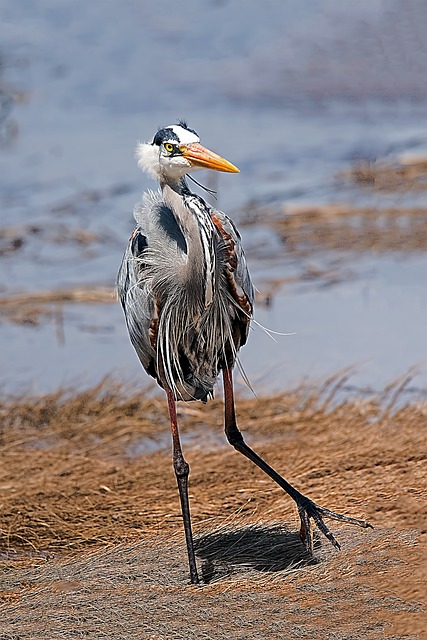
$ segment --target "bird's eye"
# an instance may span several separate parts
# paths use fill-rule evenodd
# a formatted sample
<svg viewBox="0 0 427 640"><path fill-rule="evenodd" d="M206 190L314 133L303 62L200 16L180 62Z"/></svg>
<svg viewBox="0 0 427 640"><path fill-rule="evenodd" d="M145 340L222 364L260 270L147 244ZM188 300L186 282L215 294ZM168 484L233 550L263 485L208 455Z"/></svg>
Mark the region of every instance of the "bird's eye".
<svg viewBox="0 0 427 640"><path fill-rule="evenodd" d="M174 150L174 145L170 143L165 143L165 147L166 151L171 152Z"/></svg>

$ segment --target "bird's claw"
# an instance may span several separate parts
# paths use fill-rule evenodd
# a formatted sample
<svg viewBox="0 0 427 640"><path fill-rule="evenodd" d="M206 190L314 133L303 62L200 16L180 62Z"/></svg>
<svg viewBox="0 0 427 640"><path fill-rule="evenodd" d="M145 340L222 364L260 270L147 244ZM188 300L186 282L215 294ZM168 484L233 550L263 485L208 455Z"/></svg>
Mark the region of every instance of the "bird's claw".
<svg viewBox="0 0 427 640"><path fill-rule="evenodd" d="M313 557L313 538L310 519L312 519L317 527L331 543L336 549L340 550L340 545L325 523L322 516L365 528L374 528L368 522L336 513L318 505L308 498L302 496L297 502L298 510L301 522L300 535L300 539L304 544L309 555Z"/></svg>

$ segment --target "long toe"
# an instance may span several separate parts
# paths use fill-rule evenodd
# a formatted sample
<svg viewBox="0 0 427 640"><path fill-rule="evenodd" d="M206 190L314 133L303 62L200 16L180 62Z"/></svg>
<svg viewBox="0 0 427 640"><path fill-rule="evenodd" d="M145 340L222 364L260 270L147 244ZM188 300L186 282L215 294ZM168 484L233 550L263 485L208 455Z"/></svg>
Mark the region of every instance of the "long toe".
<svg viewBox="0 0 427 640"><path fill-rule="evenodd" d="M342 515L320 506L319 505L315 505L317 509L323 516L350 524L358 526L362 528L369 528L374 529L373 525L364 520Z"/></svg>
<svg viewBox="0 0 427 640"><path fill-rule="evenodd" d="M300 537L304 544L310 556L313 556L313 540L310 519L312 519L317 527L336 549L340 550L340 545L325 523L322 517L326 517L364 528L374 528L368 522L336 513L318 505L305 496L301 495L301 498L297 502L298 510L301 522Z"/></svg>

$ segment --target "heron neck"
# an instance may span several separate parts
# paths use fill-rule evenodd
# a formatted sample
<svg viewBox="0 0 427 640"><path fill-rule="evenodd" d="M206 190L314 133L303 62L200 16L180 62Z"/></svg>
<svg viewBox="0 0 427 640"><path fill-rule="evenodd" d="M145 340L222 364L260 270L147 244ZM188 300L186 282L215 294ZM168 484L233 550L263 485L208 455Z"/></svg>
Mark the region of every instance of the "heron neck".
<svg viewBox="0 0 427 640"><path fill-rule="evenodd" d="M184 176L178 179L174 178L170 178L166 176L162 176L160 179L160 186L163 193L169 189L183 196L191 193L189 189Z"/></svg>
<svg viewBox="0 0 427 640"><path fill-rule="evenodd" d="M168 183L164 182L161 187L163 198L165 202L172 212L186 239L188 250L193 249L197 250L200 245L200 240L198 228L199 226L194 208L189 208L187 198L193 196L183 178L178 182L176 181Z"/></svg>
<svg viewBox="0 0 427 640"><path fill-rule="evenodd" d="M198 293L199 302L206 306L212 302L215 274L215 255L212 251L211 237L213 224L207 206L202 199L191 193L183 178L178 185L175 181L174 185L165 184L161 185L163 197L166 204L171 210L184 236L187 247L187 263L183 277L188 284L200 283L195 287L188 287L193 291Z"/></svg>

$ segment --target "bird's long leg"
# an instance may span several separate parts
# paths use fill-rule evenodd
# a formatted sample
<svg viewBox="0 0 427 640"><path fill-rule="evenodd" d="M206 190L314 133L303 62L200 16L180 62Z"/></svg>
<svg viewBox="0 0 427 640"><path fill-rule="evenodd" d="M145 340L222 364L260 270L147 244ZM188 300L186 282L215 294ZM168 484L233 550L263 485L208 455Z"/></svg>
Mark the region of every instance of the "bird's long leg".
<svg viewBox="0 0 427 640"><path fill-rule="evenodd" d="M189 465L185 460L182 452L180 440L177 420L175 400L172 391L167 391L168 404L170 417L173 443L173 465L177 481L179 492L185 533L189 564L190 574L190 580L193 585L199 583L199 579L196 565L191 523L188 493L188 487Z"/></svg>
<svg viewBox="0 0 427 640"><path fill-rule="evenodd" d="M311 518L319 529L337 549L341 549L339 544L324 522L323 516L365 528L372 527L368 522L339 514L318 505L297 490L281 476L245 443L242 435L237 426L235 413L232 374L232 369L223 369L225 412L225 433L230 444L237 450L253 462L289 494L292 499L296 502L301 522L300 536L309 554L313 556L313 542L310 519Z"/></svg>

